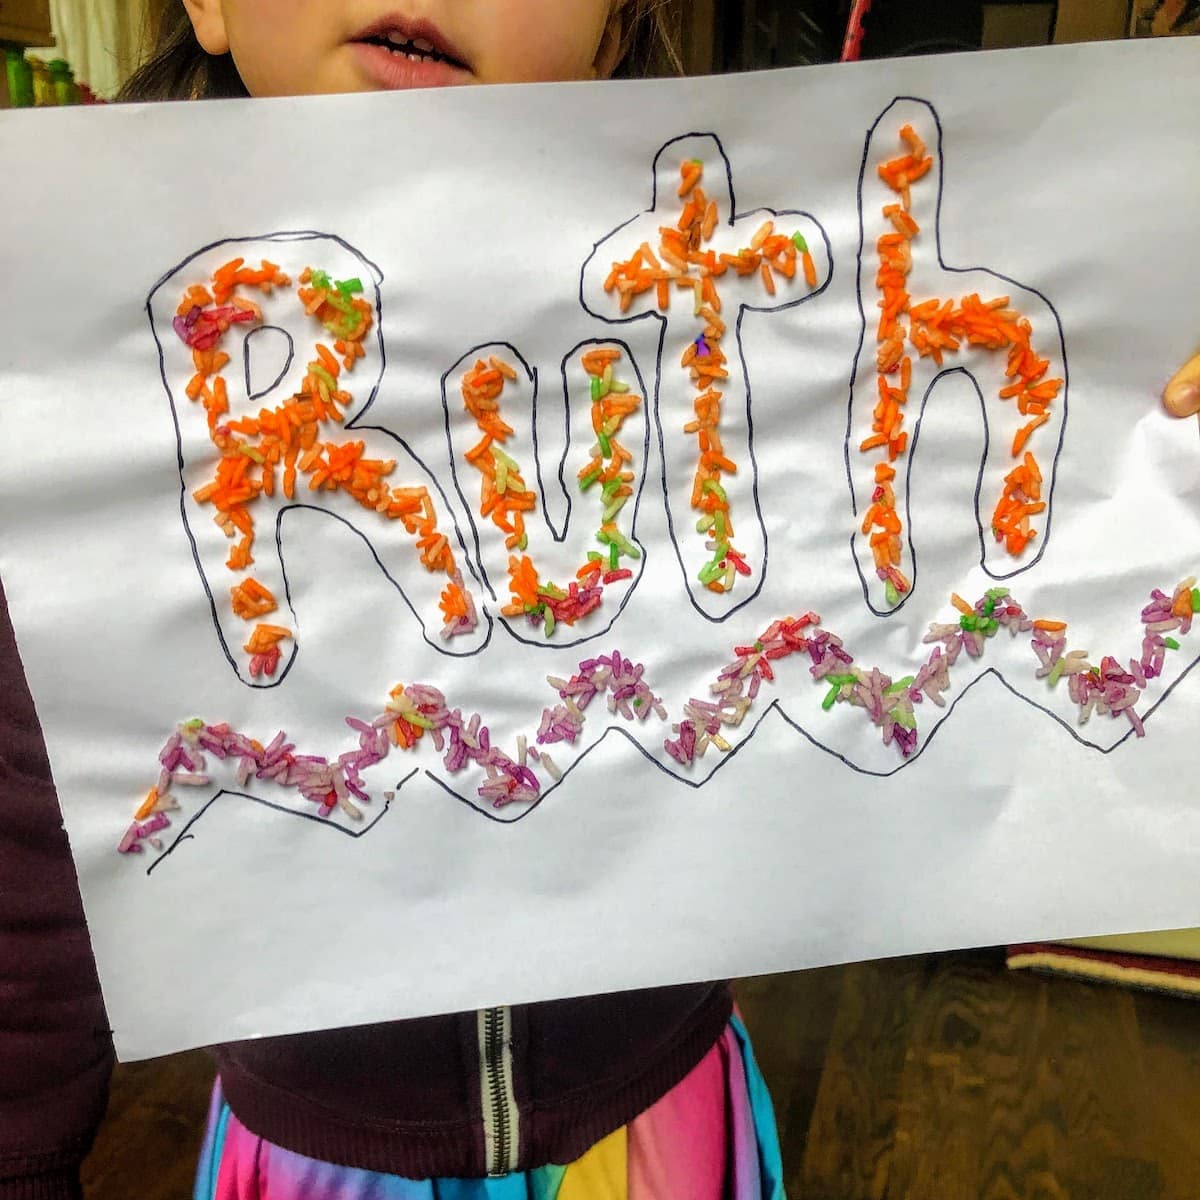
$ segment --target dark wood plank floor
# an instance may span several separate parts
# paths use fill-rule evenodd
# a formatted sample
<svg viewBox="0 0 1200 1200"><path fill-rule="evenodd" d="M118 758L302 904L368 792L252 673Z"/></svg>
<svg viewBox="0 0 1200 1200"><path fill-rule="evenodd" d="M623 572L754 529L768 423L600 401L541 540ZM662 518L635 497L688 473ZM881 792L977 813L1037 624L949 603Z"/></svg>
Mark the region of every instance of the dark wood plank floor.
<svg viewBox="0 0 1200 1200"><path fill-rule="evenodd" d="M920 1200L942 1197L987 1200L1192 1200L1200 1195L1200 1003L1005 970L1001 951L983 951L885 961L743 982L740 999L777 1105L792 1200Z"/></svg>
<svg viewBox="0 0 1200 1200"><path fill-rule="evenodd" d="M118 1065L113 1080L107 1117L82 1172L86 1200L189 1200L215 1072L210 1059L199 1051L146 1062Z"/></svg>
<svg viewBox="0 0 1200 1200"><path fill-rule="evenodd" d="M740 982L739 999L776 1104L791 1200L1196 1200L1200 1195L1200 1003L1006 971L998 950L888 960ZM180 1200L188 1196L213 1074L206 1057L196 1054L118 1068L108 1119L84 1173L87 1200Z"/></svg>

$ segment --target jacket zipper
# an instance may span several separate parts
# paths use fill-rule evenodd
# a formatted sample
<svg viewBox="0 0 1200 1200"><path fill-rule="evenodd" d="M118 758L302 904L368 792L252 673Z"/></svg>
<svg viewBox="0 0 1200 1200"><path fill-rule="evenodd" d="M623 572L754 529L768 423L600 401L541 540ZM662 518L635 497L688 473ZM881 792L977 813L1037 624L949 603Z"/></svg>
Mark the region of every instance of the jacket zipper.
<svg viewBox="0 0 1200 1200"><path fill-rule="evenodd" d="M491 1178L515 1172L519 1155L519 1116L513 1085L513 1071L511 1009L506 1006L478 1010L477 1021L481 1070L480 1075L485 1144L486 1171Z"/></svg>

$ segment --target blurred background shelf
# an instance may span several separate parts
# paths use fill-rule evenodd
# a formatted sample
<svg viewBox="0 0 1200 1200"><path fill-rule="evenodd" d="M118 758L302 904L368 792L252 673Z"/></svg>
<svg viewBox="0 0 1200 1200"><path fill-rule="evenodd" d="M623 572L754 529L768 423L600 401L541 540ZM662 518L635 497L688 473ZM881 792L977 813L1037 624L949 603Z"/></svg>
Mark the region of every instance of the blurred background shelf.
<svg viewBox="0 0 1200 1200"><path fill-rule="evenodd" d="M864 58L1123 38L1130 32L1136 18L1129 0L874 0L866 25ZM696 31L685 50L689 69L695 73L808 65L837 60L850 9L849 0L693 0L688 10ZM1164 0L1137 0L1139 7L1161 4ZM1189 0L1165 0L1183 6Z"/></svg>
<svg viewBox="0 0 1200 1200"><path fill-rule="evenodd" d="M53 43L50 0L0 0L0 42L22 47L31 46L46 46Z"/></svg>

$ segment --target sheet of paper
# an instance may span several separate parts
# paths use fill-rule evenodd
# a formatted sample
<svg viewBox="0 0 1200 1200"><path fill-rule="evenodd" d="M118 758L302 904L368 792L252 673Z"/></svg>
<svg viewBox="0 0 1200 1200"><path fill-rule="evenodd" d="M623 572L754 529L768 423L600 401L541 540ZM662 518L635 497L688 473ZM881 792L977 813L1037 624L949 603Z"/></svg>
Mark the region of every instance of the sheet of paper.
<svg viewBox="0 0 1200 1200"><path fill-rule="evenodd" d="M21 114L0 121L0 155L8 169L0 327L0 569L53 763L119 1053L129 1059L217 1041L938 948L1192 924L1200 910L1194 740L1200 711L1189 577L1200 572L1200 437L1162 412L1157 394L1197 339L1200 45L1173 43L1004 53L699 80Z"/></svg>

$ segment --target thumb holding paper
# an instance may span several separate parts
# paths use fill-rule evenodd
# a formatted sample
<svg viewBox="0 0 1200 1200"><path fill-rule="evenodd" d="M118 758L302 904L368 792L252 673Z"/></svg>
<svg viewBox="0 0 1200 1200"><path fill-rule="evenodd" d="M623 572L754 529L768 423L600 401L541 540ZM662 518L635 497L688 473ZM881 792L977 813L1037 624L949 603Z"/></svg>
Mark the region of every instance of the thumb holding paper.
<svg viewBox="0 0 1200 1200"><path fill-rule="evenodd" d="M1185 417L1195 414L1200 414L1200 355L1196 355L1168 383L1163 395L1164 403L1169 412L1176 417Z"/></svg>

